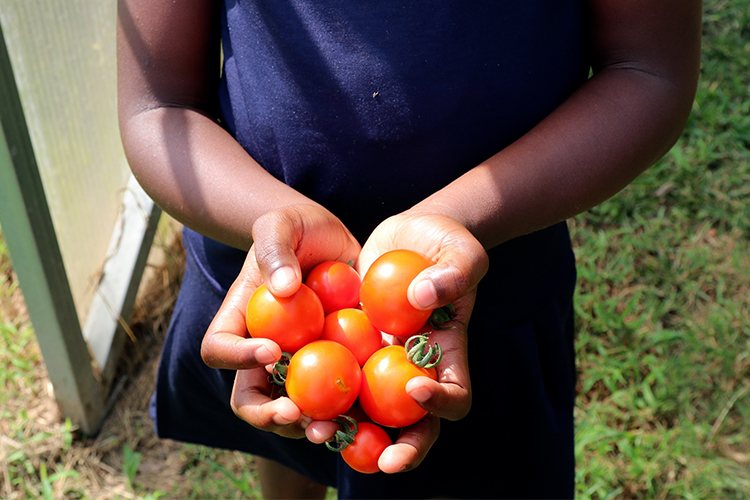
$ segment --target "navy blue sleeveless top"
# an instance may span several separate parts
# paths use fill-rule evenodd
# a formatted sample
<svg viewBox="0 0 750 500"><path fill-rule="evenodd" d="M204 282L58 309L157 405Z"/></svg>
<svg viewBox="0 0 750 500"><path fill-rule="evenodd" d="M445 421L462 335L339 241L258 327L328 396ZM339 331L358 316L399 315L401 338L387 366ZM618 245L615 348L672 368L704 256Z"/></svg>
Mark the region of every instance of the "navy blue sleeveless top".
<svg viewBox="0 0 750 500"><path fill-rule="evenodd" d="M556 108L587 78L589 69L582 5L578 0L358 0L225 0L222 18L224 69L220 87L221 121L247 151L274 176L330 209L362 243L381 220L407 209L513 142ZM574 478L573 409L575 386L572 311L575 263L566 224L560 223L490 249L490 269L480 284L470 326L470 358L473 398L471 413L459 422L441 422L441 435L421 466L407 474L365 476L351 471L324 449L256 430L235 417L228 405L235 373L207 368L199 356L201 338L241 267L246 254L185 229L188 267L163 352L153 409L159 436L240 450L279 461L323 483L337 486L340 498L365 498L534 496L556 498L572 495ZM483 435L484 448L494 450L493 461L482 461L479 454L455 454L467 446L466 437L489 424L498 431ZM487 364L484 339L489 340L497 357Z"/></svg>
<svg viewBox="0 0 750 500"><path fill-rule="evenodd" d="M469 1L445 0L376 1L326 0L226 0L222 15L224 70L219 91L223 123L252 157L277 178L330 209L362 243L383 219L407 209L517 139L550 113L587 78L589 65L583 30L584 16L579 0ZM558 225L502 245L490 252L491 270L485 281L502 275L505 287L494 290L508 307L509 321L524 314L528 300L570 278L574 262L566 228ZM222 282L231 282L239 270L244 255L188 231L187 240L201 246L206 269Z"/></svg>
<svg viewBox="0 0 750 500"><path fill-rule="evenodd" d="M224 35L225 70L221 90L222 112L228 128L251 155L278 178L329 208L360 238L365 238L377 223L389 215L403 211L494 154L534 126L574 90L588 74L582 36L579 1L460 1L454 0L366 1L336 0L254 1L227 1Z"/></svg>

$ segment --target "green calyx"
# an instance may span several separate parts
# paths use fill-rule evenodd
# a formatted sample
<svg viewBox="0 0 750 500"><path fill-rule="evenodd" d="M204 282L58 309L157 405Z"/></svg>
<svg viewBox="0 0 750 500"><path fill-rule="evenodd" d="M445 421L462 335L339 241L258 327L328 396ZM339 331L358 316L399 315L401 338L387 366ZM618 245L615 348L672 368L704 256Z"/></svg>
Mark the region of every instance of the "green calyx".
<svg viewBox="0 0 750 500"><path fill-rule="evenodd" d="M333 421L339 424L342 428L335 433L333 441L329 441L325 443L326 447L330 450L336 452L340 452L349 445L353 443L358 429L358 425L356 420L346 415L341 415Z"/></svg>
<svg viewBox="0 0 750 500"><path fill-rule="evenodd" d="M291 357L289 353L283 351L281 358L273 366L271 376L271 381L275 384L283 387L285 384L288 368Z"/></svg>
<svg viewBox="0 0 750 500"><path fill-rule="evenodd" d="M434 310L429 320L429 324L436 330L443 330L455 328L455 326L442 326L446 323L452 320L456 315L454 306L451 304L447 304L447 305Z"/></svg>
<svg viewBox="0 0 750 500"><path fill-rule="evenodd" d="M407 352L407 358L418 367L427 369L435 367L442 360L442 349L439 344L429 345L429 334L419 334L413 336L408 339L404 346Z"/></svg>

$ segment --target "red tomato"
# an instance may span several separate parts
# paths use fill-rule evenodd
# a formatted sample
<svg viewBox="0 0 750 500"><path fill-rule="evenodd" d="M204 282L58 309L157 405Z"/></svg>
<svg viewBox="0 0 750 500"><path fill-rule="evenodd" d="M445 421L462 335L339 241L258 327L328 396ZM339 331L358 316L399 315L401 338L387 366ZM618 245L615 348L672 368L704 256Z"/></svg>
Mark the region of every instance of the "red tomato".
<svg viewBox="0 0 750 500"><path fill-rule="evenodd" d="M299 407L303 414L317 420L330 420L346 412L358 397L361 384L361 370L353 354L344 346L333 341L319 340L304 346L292 356L287 369L285 388L290 399Z"/></svg>
<svg viewBox="0 0 750 500"><path fill-rule="evenodd" d="M322 305L319 299L310 288L302 284L297 292L289 297L275 297L263 284L254 292L247 305L246 322L247 330L251 337L258 338L268 338L279 344L282 351L293 353L306 344L318 339L322 332L325 317Z"/></svg>
<svg viewBox="0 0 750 500"><path fill-rule="evenodd" d="M378 459L386 448L392 444L392 440L385 430L374 424L367 422L360 422L353 442L341 450L341 455L345 462L352 468L358 472L369 474L379 472Z"/></svg>
<svg viewBox="0 0 750 500"><path fill-rule="evenodd" d="M417 376L427 376L437 381L437 374L434 368L427 369L418 367L408 359L406 351L403 346L389 346L381 349L372 355L362 369L363 376L359 399L360 404L365 413L375 422L386 427L403 427L413 424L425 416L427 412L406 392L405 387L408 381Z"/></svg>
<svg viewBox="0 0 750 500"><path fill-rule="evenodd" d="M393 250L385 253L375 260L366 273L360 289L360 299L362 307L373 325L377 328L387 333L398 336L408 336L418 331L429 319L432 311L416 309L409 302L407 296L407 290L412 280L422 271L431 265L430 260L415 252L408 250Z"/></svg>
<svg viewBox="0 0 750 500"><path fill-rule="evenodd" d="M355 356L360 366L364 365L368 358L376 351L382 347L382 333L372 325L364 312L358 309L348 308L332 312L325 319L321 340L329 340L337 342L348 348Z"/></svg>
<svg viewBox="0 0 750 500"><path fill-rule="evenodd" d="M358 272L350 265L335 261L328 261L317 265L309 274L305 282L320 298L326 315L338 310L346 308L356 308L359 304L359 290L361 281Z"/></svg>

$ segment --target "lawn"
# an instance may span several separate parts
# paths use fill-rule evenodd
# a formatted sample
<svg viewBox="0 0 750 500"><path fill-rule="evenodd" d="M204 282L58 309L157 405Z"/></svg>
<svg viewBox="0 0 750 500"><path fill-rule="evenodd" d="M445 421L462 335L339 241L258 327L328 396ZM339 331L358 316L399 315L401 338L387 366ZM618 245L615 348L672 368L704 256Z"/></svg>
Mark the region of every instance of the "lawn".
<svg viewBox="0 0 750 500"><path fill-rule="evenodd" d="M570 221L579 267L579 284L576 297L579 392L577 403L577 494L579 498L750 498L750 306L750 157L750 0L708 0L705 6L702 76L690 121L677 145L664 158L616 197ZM155 357L168 317L168 308L141 307L133 323L140 342L129 350L131 362L123 366L124 391L100 436L89 438L58 417L50 396L44 368L3 241L0 237L0 498L259 498L251 456L156 440L146 413ZM166 228L156 242L169 257L155 268L145 303L169 305L179 281L181 253Z"/></svg>
<svg viewBox="0 0 750 500"><path fill-rule="evenodd" d="M629 497L652 498L750 498L750 330L750 88L750 1L706 1L702 73L693 113L683 135L673 151L619 195L571 222L578 259L580 280L577 295L578 338L577 349L580 372L580 396L577 409L577 486L579 498Z"/></svg>

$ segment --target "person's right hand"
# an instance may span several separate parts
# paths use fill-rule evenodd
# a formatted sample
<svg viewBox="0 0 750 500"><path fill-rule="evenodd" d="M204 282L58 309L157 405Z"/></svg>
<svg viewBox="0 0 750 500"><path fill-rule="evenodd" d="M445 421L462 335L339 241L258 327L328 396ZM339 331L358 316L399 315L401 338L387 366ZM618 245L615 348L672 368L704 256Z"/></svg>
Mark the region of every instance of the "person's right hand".
<svg viewBox="0 0 750 500"><path fill-rule="evenodd" d="M248 338L245 320L247 302L253 292L264 283L275 296L289 296L296 292L302 282L302 278L316 265L324 261L335 260L345 262L358 260L360 245L338 218L320 206L313 204L299 204L270 212L257 219L252 228L253 243L239 276L233 284L204 336L201 352L204 362L214 368L237 370L231 401L231 405L237 416L257 428L293 438L303 438L308 421L293 402L285 397L278 397L269 379L266 366L280 359L282 350L272 340Z"/></svg>

